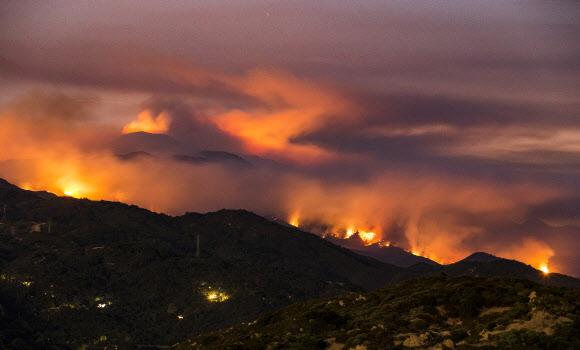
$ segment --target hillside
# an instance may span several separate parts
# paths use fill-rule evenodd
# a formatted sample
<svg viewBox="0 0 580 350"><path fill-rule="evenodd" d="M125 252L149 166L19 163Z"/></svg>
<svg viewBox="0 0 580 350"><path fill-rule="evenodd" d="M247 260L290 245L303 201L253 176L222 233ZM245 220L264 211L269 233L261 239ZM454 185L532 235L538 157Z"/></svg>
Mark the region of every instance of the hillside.
<svg viewBox="0 0 580 350"><path fill-rule="evenodd" d="M4 182L0 189L0 204L6 204L7 221L0 225L0 292L5 322L13 326L5 328L2 335L5 342L19 339L33 346L47 347L51 344L153 344L168 345L192 336L256 318L260 314L299 301L374 289L421 275L354 254L315 235L278 225L249 212L224 210L203 215L192 213L179 217L172 217L116 202L94 201L52 196L43 196L37 192L25 191ZM200 249L197 257L197 239L199 235Z"/></svg>
<svg viewBox="0 0 580 350"><path fill-rule="evenodd" d="M546 285L553 286L562 286L579 289L580 287L580 279L553 272L546 274L530 266L518 261L499 258L486 254L488 257L482 261L481 257L477 258L472 255L465 259L453 264L446 265L441 269L434 269L433 272L442 271L450 276L472 276L476 277L491 276L499 276L511 278L522 278Z"/></svg>
<svg viewBox="0 0 580 350"><path fill-rule="evenodd" d="M471 276L475 277L488 276L498 276L512 278L522 278L546 285L574 288L580 288L580 279L553 272L547 274L519 261L506 259L482 252L477 252L455 263L445 265L441 265L429 259L415 255L395 246L382 246L375 244L365 246L363 241L355 234L347 239L343 239L327 236L326 239L333 243L349 249L355 253L371 257L383 262L397 266L406 268L406 270L421 274L424 276L438 274L442 272L450 276Z"/></svg>
<svg viewBox="0 0 580 350"><path fill-rule="evenodd" d="M571 349L580 347L580 291L576 290L543 286L529 281L492 277L484 278L439 276L412 280L387 288L363 294L356 293L346 296L328 298L295 304L274 313L263 314L253 322L193 338L174 347L175 350L188 349L353 349L359 350L419 348L424 349Z"/></svg>
<svg viewBox="0 0 580 350"><path fill-rule="evenodd" d="M335 244L351 250L361 255L369 256L383 262L401 267L408 267L420 263L429 265L438 266L438 263L425 257L415 255L406 251L402 248L392 245L382 245L378 243L367 245L360 237L358 233L355 233L346 239L338 238L330 235L325 236L326 239Z"/></svg>
<svg viewBox="0 0 580 350"><path fill-rule="evenodd" d="M369 291L421 276L436 275L443 271L450 275L504 275L534 279L546 284L580 287L579 279L555 274L546 275L522 263L503 259L489 262L464 261L446 267L419 263L407 268L390 265L337 246L318 236L275 223L244 210L226 210L205 214L189 213L179 217L172 217L121 203L61 197L45 192L25 191L0 179L0 316L0 348L18 348L22 345L37 348L74 348L84 344L96 348L112 344L129 349L135 344L170 345L192 336L213 331L239 323L252 321L265 312L271 312L296 302ZM2 213L6 205L6 220Z"/></svg>

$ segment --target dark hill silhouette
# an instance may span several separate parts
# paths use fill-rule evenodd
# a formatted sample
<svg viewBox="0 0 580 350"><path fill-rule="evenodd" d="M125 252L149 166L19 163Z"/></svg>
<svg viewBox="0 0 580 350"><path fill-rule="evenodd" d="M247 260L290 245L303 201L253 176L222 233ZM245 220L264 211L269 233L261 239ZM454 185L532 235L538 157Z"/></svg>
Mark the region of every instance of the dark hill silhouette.
<svg viewBox="0 0 580 350"><path fill-rule="evenodd" d="M116 156L121 160L128 160L126 161L141 159L150 159L155 157L151 154L147 152L141 151L136 151L134 152L130 152L126 154L121 154Z"/></svg>
<svg viewBox="0 0 580 350"><path fill-rule="evenodd" d="M136 132L123 135L114 140L110 146L115 154L126 154L134 152L145 152L151 154L178 154L183 152L185 148L180 142L170 136L163 134L154 134L146 132Z"/></svg>
<svg viewBox="0 0 580 350"><path fill-rule="evenodd" d="M116 202L82 200L66 197L43 198L34 192L23 190L1 181L0 203L7 206L7 223L0 225L0 273L7 278L0 280L0 293L20 305L16 314L24 315L29 332L26 336L36 347L48 345L41 339L48 339L59 344L96 341L105 333L110 344L124 343L127 339L136 344L172 344L189 336L252 320L265 311L272 311L297 301L369 290L421 275L359 255L331 243L315 235L279 225L249 212L226 210L205 214L190 213L180 217L172 217ZM222 303L208 300L208 293L216 290L230 297ZM50 321L52 328L34 327ZM201 243L198 257L196 244L198 235Z"/></svg>
<svg viewBox="0 0 580 350"><path fill-rule="evenodd" d="M489 261L483 261L463 260L453 264L445 265L443 271L450 276L497 276L526 279L546 285L555 286L563 286L580 289L580 279L553 272L547 274L519 261L500 258Z"/></svg>
<svg viewBox="0 0 580 350"><path fill-rule="evenodd" d="M210 150L194 151L171 136L163 134L155 134L144 132L137 132L123 135L114 140L110 147L119 160L134 160L160 158L169 158L181 162L193 164L199 164L218 163L228 165L248 167L252 164L238 155L229 152Z"/></svg>
<svg viewBox="0 0 580 350"><path fill-rule="evenodd" d="M342 239L329 235L325 237L328 240L335 244L349 249L359 254L372 257L380 261L401 267L408 267L420 263L436 266L440 265L434 261L424 257L418 256L406 251L402 248L392 245L387 246L376 243L367 246L357 233L355 233L347 239Z"/></svg>
<svg viewBox="0 0 580 350"><path fill-rule="evenodd" d="M449 275L502 275L537 280L546 284L578 287L579 280L558 274L544 275L539 271L519 262L502 260L485 263L464 261L444 267L418 263L407 269L380 262L338 246L318 236L275 223L244 210L226 210L205 214L190 213L176 218L118 202L92 201L23 190L4 181L0 181L0 205L6 205L7 218L0 227L0 305L8 304L2 322L21 325L16 333L6 328L1 335L8 343L19 338L32 348L50 348L51 344L77 346L86 343L104 345L157 344L170 345L187 337L254 320L263 312L272 311L295 302L371 290L413 278L443 272ZM201 243L198 255L197 238Z"/></svg>
<svg viewBox="0 0 580 350"><path fill-rule="evenodd" d="M502 259L493 255L483 252L476 252L465 258L466 259L460 260L463 262L490 262Z"/></svg>
<svg viewBox="0 0 580 350"><path fill-rule="evenodd" d="M247 167L252 165L250 163L239 156L235 154L221 151L209 151L201 151L199 156L173 155L173 159L182 162L186 162L195 164L214 163L220 163L230 165Z"/></svg>

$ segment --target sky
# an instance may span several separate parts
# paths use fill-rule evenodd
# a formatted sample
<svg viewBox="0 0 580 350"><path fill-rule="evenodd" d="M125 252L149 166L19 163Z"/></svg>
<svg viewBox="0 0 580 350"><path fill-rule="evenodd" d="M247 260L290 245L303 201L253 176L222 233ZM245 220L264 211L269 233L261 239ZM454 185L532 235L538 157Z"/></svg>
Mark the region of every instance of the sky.
<svg viewBox="0 0 580 350"><path fill-rule="evenodd" d="M176 216L189 211L205 212L227 208L240 208L298 223L299 227L321 234L343 235L353 229L376 233L376 237L442 263L454 262L478 250L580 277L580 41L580 3L573 1L447 1L419 2L397 1L150 1L48 2L7 0L0 3L0 176L22 187L94 199L118 200ZM226 162L189 163L173 159L176 154L194 157L204 150L232 152L248 161L244 167ZM118 154L144 150L153 156L127 160ZM141 131L170 136L164 139L129 133Z"/></svg>

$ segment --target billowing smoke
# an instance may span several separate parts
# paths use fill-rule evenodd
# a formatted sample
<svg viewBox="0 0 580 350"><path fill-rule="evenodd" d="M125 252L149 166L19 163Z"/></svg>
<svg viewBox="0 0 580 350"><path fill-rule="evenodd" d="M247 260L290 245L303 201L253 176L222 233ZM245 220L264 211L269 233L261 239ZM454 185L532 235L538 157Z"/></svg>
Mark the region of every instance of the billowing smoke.
<svg viewBox="0 0 580 350"><path fill-rule="evenodd" d="M26 188L95 199L117 200L172 214L228 208L242 208L277 217L320 234L346 235L359 230L440 262L455 261L474 251L483 251L580 276L579 138L577 69L579 16L577 3L528 2L440 3L419 6L414 2L268 2L266 16L263 3L245 2L230 6L219 2L176 2L170 7L144 1L137 16L132 2L107 3L62 1L54 5L14 1L0 3L0 74L4 80L0 87L0 177Z"/></svg>
<svg viewBox="0 0 580 350"><path fill-rule="evenodd" d="M27 189L48 190L60 195L122 201L160 212L179 214L189 211L207 212L227 208L242 208L292 221L300 227L325 227L317 233L341 235L352 229L377 233L376 239L388 241L440 262L453 262L476 250L485 250L506 257L518 259L538 267L546 265L557 254L543 238L521 235L509 243L486 232L487 227L495 222L523 221L529 208L561 196L562 191L555 186L545 186L539 190L533 182L501 183L437 172L417 173L402 169L376 173L360 179L340 178L330 181L296 165L289 168L274 162L245 167L227 163L189 163L162 156L124 159L103 145L91 147L97 136L106 141L114 134L113 126L101 128L91 132L85 127L93 120L86 106L66 97L35 93L13 103L1 114L2 130L0 176ZM145 108L129 126L150 122L157 125L167 122L163 130L170 130L172 117L167 103L165 110L157 112ZM253 116L250 109L239 116L220 114L217 120L263 118L266 126L269 121L286 120L277 113ZM288 133L271 137L289 142ZM61 109L48 108L56 100ZM191 112L179 118L196 118ZM298 154L296 150L290 149L290 159ZM393 227L401 227L403 234L394 232ZM71 118L75 113L81 113L83 118ZM306 129L321 122L307 123ZM243 125L249 130L253 126L252 122ZM257 136L264 130L258 125ZM248 137L243 129L240 138ZM184 153L189 150L184 143ZM243 145L241 151L249 151Z"/></svg>

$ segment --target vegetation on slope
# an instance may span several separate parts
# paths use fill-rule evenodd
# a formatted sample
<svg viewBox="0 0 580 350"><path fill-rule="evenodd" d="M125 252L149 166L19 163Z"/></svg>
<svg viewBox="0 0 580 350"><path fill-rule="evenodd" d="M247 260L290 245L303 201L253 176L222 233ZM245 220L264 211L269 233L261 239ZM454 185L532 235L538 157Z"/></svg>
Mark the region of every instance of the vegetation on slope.
<svg viewBox="0 0 580 350"><path fill-rule="evenodd" d="M260 315L300 301L367 291L416 277L439 273L430 266L405 269L389 265L336 246L317 236L271 222L249 212L224 210L203 215L192 213L179 217L172 217L116 202L94 201L57 197L49 193L25 191L0 180L0 348L76 348L80 346L131 348L136 344L170 345L196 335L254 320ZM518 271L495 265L487 273L508 273L518 276ZM453 273L480 273L486 266L473 270L470 264L469 270L454 269ZM201 242L198 256L197 237ZM575 284L579 280L568 277ZM3 214L6 204L6 220Z"/></svg>
<svg viewBox="0 0 580 350"><path fill-rule="evenodd" d="M203 215L191 213L180 217L171 217L120 203L45 196L5 184L0 187L0 206L6 202L7 220L0 224L0 303L0 348L71 346L89 345L97 348L110 344L129 348L136 344L172 345L188 337L254 319L260 314L300 301L367 290L394 283L418 275L356 254L334 245L315 235L278 225L246 211L222 211ZM196 244L198 235L201 243L198 257Z"/></svg>
<svg viewBox="0 0 580 350"><path fill-rule="evenodd" d="M174 349L346 349L402 349L412 347L430 349L574 349L580 347L580 291L571 289L544 286L530 281L492 277L481 278L440 276L412 280L387 288L363 294L356 293L346 296L328 298L294 304L277 312L263 314L256 321L196 337L177 345Z"/></svg>

